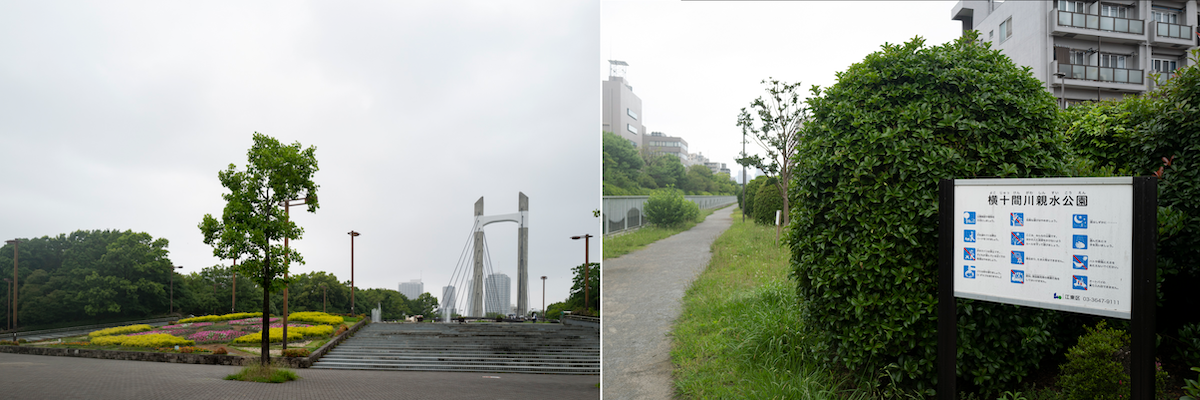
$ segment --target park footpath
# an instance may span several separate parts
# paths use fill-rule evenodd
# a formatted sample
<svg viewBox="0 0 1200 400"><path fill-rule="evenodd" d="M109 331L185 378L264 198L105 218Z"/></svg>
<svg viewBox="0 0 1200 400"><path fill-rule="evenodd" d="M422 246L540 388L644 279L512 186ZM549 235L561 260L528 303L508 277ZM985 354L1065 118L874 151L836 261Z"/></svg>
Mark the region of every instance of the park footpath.
<svg viewBox="0 0 1200 400"><path fill-rule="evenodd" d="M216 365L185 364L0 353L0 399L270 399L289 400L312 399L330 400L345 399L597 399L600 395L596 376L476 373L371 371L363 370L326 370L294 369L300 380L277 384L223 380L225 376L241 371L241 367Z"/></svg>
<svg viewBox="0 0 1200 400"><path fill-rule="evenodd" d="M602 307L603 312L602 377L602 391L604 399L669 399L673 397L672 366L670 359L670 330L681 311L681 300L688 287L707 266L711 257L711 245L732 223L731 214L734 208L730 206L713 213L703 222L689 230L651 244L643 249L617 258L604 260Z"/></svg>

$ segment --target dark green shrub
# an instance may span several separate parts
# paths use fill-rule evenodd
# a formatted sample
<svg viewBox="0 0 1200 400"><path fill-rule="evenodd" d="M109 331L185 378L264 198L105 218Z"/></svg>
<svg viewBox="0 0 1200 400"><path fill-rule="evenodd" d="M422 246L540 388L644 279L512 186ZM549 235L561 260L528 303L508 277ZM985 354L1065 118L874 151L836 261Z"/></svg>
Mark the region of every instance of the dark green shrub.
<svg viewBox="0 0 1200 400"><path fill-rule="evenodd" d="M306 348L291 348L283 350L281 354L285 357L306 357L310 355L310 350Z"/></svg>
<svg viewBox="0 0 1200 400"><path fill-rule="evenodd" d="M656 189L648 198L644 206L644 211L649 222L656 225L667 226L676 226L688 222L695 221L699 215L699 209L696 203L686 200L682 192L674 188Z"/></svg>
<svg viewBox="0 0 1200 400"><path fill-rule="evenodd" d="M745 194L743 202L741 205L743 214L753 219L754 205L754 199L758 189L767 178L766 176L761 176L747 182L745 189Z"/></svg>
<svg viewBox="0 0 1200 400"><path fill-rule="evenodd" d="M1188 379L1184 379L1186 385L1182 387L1186 395L1181 397L1180 400L1196 400L1200 399L1200 383L1196 380ZM1190 369L1196 372L1200 372L1200 367L1194 367Z"/></svg>
<svg viewBox="0 0 1200 400"><path fill-rule="evenodd" d="M1200 365L1200 323L1193 323L1185 325L1178 330L1178 337L1179 343L1176 347L1178 349L1173 356L1173 358L1182 362L1186 365Z"/></svg>
<svg viewBox="0 0 1200 400"><path fill-rule="evenodd" d="M787 239L792 249L793 274L808 311L800 324L810 331L811 347L827 361L853 371L883 374L881 381L932 394L935 381L937 285L938 180L947 178L1056 176L1062 174L1067 153L1061 135L1055 132L1056 100L1026 68L1017 67L1000 52L976 41L977 33L970 32L954 42L927 48L920 37L902 45L889 44L838 75L838 82L809 101L812 118L805 127L806 140L801 141L791 200L792 221ZM995 393L1018 381L1039 365L1041 359L1062 347L1050 333L1058 318L1054 311L959 299L958 375L986 392Z"/></svg>
<svg viewBox="0 0 1200 400"><path fill-rule="evenodd" d="M1066 352L1067 361L1060 367L1059 385L1062 389L1062 394L1069 400L1085 400L1126 399L1130 398L1130 378L1127 370L1128 366L1123 366L1122 359L1128 362L1130 338L1126 331L1107 327L1105 322L1101 321L1094 328L1086 327L1087 333L1078 339L1078 343ZM1167 373L1157 366L1156 371L1156 398L1164 398L1167 379Z"/></svg>
<svg viewBox="0 0 1200 400"><path fill-rule="evenodd" d="M778 188L775 183L776 177L769 177L758 186L754 199L754 218L757 223L764 225L775 225L775 215L777 210L782 210L783 206L783 200Z"/></svg>

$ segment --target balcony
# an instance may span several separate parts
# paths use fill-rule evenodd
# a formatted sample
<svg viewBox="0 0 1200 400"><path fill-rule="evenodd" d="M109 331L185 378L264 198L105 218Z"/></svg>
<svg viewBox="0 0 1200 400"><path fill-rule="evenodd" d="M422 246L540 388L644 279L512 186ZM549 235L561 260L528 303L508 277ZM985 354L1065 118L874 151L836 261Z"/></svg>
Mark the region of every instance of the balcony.
<svg viewBox="0 0 1200 400"><path fill-rule="evenodd" d="M1059 63L1057 72L1065 74L1066 78L1084 80L1132 84L1139 85L1144 84L1144 74L1142 70L1138 69L1130 69L1069 64L1063 63Z"/></svg>
<svg viewBox="0 0 1200 400"><path fill-rule="evenodd" d="M1053 33L1060 36L1073 37L1081 36L1088 37L1103 37L1109 40L1115 39L1119 41L1131 43L1145 40L1145 34L1144 30L1145 24L1144 20L1104 16L1066 11L1054 9L1052 13L1052 25Z"/></svg>
<svg viewBox="0 0 1200 400"><path fill-rule="evenodd" d="M1151 42L1155 44L1167 44L1177 48L1184 48L1196 45L1192 26L1167 23L1165 22L1151 21L1152 33L1151 38Z"/></svg>

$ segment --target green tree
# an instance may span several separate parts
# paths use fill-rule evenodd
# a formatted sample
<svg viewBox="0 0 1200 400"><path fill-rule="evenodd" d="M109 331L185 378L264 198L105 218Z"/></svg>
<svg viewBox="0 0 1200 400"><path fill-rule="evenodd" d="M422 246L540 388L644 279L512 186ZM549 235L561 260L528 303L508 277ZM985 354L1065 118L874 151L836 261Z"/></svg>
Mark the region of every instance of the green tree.
<svg viewBox="0 0 1200 400"><path fill-rule="evenodd" d="M938 181L946 178L1062 176L1069 153L1061 134L1054 129L1057 109L1054 98L1037 79L988 44L977 42L978 33L971 31L951 43L927 48L919 37L903 45L889 44L840 73L836 84L807 100L813 114L798 152L789 235L793 272L806 311L800 323L828 361L852 371L882 371L884 382L930 393L935 382L938 236ZM1060 312L959 299L959 377L991 393L1019 381L1062 346L1054 333Z"/></svg>
<svg viewBox="0 0 1200 400"><path fill-rule="evenodd" d="M767 177L760 185L756 185L757 191L753 198L754 203L753 210L753 218L759 224L773 226L775 225L775 218L776 210L783 210L783 196L780 197L774 177Z"/></svg>
<svg viewBox="0 0 1200 400"><path fill-rule="evenodd" d="M206 213L199 226L206 244L214 247L213 254L222 259L246 259L237 268L238 274L250 277L263 288L263 314L269 314L270 293L283 288L287 283L288 263L283 260L304 264L303 258L295 249L285 248L280 241L285 238L293 240L302 238L303 230L285 216L283 206L285 202L302 197L306 198L308 212L313 213L318 209L317 194L318 186L311 179L318 169L314 146L304 149L299 142L284 146L277 139L254 132L254 144L248 152L248 161L245 171L238 171L234 163L218 174L220 181L230 192L222 196L227 202L220 221ZM264 334L261 346L263 366L269 363L269 338ZM268 318L263 318L263 332L269 329Z"/></svg>
<svg viewBox="0 0 1200 400"><path fill-rule="evenodd" d="M753 114L745 108L741 109L737 124L742 128L744 137L749 137L766 152L766 158L756 155L750 156L743 152L737 161L739 165L758 168L767 173L776 177L775 186L783 201L783 224L788 224L790 220L790 204L787 196L795 166L794 154L803 136L803 127L808 117L808 112L800 98L800 83L785 83L769 78L760 82L767 86L768 98L759 97L751 103Z"/></svg>
<svg viewBox="0 0 1200 400"><path fill-rule="evenodd" d="M663 188L677 184L684 180L686 176L686 170L677 156L665 154L653 156L650 162L646 167L646 173L656 182L656 187Z"/></svg>
<svg viewBox="0 0 1200 400"><path fill-rule="evenodd" d="M573 267L573 285L566 303L567 309L583 313L589 310L597 315L600 313L600 263L589 263L590 270L586 271L589 292L585 294L585 288L583 284L585 277L584 263ZM585 303L585 297L589 301Z"/></svg>
<svg viewBox="0 0 1200 400"><path fill-rule="evenodd" d="M427 292L419 295L417 299L411 300L409 307L413 315L422 315L428 318L434 318L434 311L438 309L438 300L429 293Z"/></svg>

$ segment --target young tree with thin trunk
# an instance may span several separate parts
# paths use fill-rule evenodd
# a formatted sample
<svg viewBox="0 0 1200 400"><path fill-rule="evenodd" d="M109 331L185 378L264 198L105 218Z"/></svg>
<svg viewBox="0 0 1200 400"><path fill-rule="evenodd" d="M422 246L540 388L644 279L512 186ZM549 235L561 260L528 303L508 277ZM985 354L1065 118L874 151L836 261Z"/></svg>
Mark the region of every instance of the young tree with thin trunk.
<svg viewBox="0 0 1200 400"><path fill-rule="evenodd" d="M738 164L749 167L755 167L770 175L777 177L774 185L783 199L783 225L790 223L788 191L795 162L792 157L796 154L796 148L803 136L802 128L808 117L808 112L798 92L800 82L790 84L769 78L760 82L767 86L768 98L759 97L751 103L751 108L756 112L752 115L746 108L742 108L738 118L738 125L743 129L743 135L750 138L766 152L766 157L755 155L751 156L743 152L737 160Z"/></svg>
<svg viewBox="0 0 1200 400"><path fill-rule="evenodd" d="M220 220L207 213L199 226L204 236L204 242L213 247L213 255L221 259L244 259L235 268L238 274L251 278L263 288L262 366L269 365L269 319L270 293L286 287L288 269L287 260L304 265L303 257L293 249L282 246L283 238L294 240L302 238L303 230L287 219L283 205L285 201L305 197L308 212L315 212L318 207L316 194L318 187L311 179L318 169L314 147L303 148L299 142L284 146L274 138L255 132L253 138L254 144L248 152L248 162L245 171L238 171L234 163L218 174L221 182L231 193L222 194L227 203Z"/></svg>

